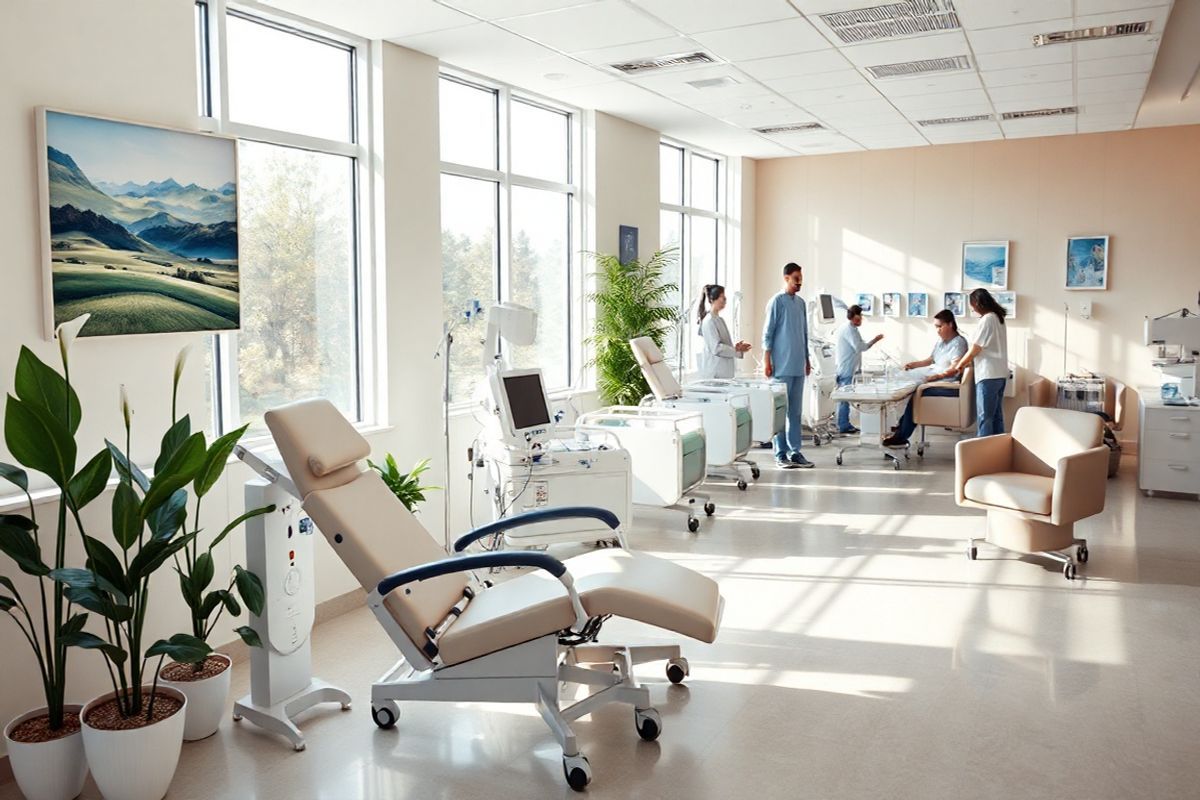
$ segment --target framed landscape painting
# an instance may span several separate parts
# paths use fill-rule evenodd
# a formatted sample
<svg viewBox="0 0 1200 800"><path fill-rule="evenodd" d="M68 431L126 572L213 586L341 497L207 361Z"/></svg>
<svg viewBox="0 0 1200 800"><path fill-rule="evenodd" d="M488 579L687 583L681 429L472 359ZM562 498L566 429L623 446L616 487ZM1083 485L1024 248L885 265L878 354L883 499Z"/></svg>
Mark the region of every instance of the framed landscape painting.
<svg viewBox="0 0 1200 800"><path fill-rule="evenodd" d="M1094 236L1070 237L1067 243L1066 288L1072 290L1107 290L1108 255L1109 237L1105 235Z"/></svg>
<svg viewBox="0 0 1200 800"><path fill-rule="evenodd" d="M975 288L996 289L1008 289L1009 241L964 242L962 247L961 290L968 293Z"/></svg>
<svg viewBox="0 0 1200 800"><path fill-rule="evenodd" d="M94 336L233 330L240 326L238 243L237 153L234 139L51 110L40 109L39 122L48 336L58 324L89 312L92 316L79 335Z"/></svg>
<svg viewBox="0 0 1200 800"><path fill-rule="evenodd" d="M966 316L968 303L966 294L962 292L944 292L944 308L950 310L958 318L962 318Z"/></svg>
<svg viewBox="0 0 1200 800"><path fill-rule="evenodd" d="M856 295L855 303L861 307L863 316L873 316L875 312L874 309L874 294L869 294L861 293Z"/></svg>
<svg viewBox="0 0 1200 800"><path fill-rule="evenodd" d="M914 317L924 318L928 316L928 293L920 292L922 293L908 293L908 301L907 316Z"/></svg>
<svg viewBox="0 0 1200 800"><path fill-rule="evenodd" d="M1001 305L1006 311L1006 319L1015 319L1017 314L1017 299L1015 291L998 291L993 295L999 305Z"/></svg>
<svg viewBox="0 0 1200 800"><path fill-rule="evenodd" d="M885 317L900 317L902 313L903 297L900 293L886 292L882 296L882 315Z"/></svg>

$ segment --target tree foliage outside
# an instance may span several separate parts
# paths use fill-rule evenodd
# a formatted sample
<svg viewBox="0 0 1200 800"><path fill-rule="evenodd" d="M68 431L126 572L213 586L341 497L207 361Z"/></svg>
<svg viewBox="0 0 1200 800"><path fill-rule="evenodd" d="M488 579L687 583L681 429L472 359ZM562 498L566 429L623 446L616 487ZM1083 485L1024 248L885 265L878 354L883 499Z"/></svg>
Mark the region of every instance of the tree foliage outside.
<svg viewBox="0 0 1200 800"><path fill-rule="evenodd" d="M594 333L588 340L595 354L589 365L596 367L598 387L603 404L636 405L650 390L629 344L631 339L647 336L662 350L680 317L678 305L671 300L678 296L678 285L664 280L664 273L674 268L678 252L673 248L658 251L645 263L635 260L622 264L614 254L591 254L598 268L595 274L597 288L589 298L597 305Z"/></svg>

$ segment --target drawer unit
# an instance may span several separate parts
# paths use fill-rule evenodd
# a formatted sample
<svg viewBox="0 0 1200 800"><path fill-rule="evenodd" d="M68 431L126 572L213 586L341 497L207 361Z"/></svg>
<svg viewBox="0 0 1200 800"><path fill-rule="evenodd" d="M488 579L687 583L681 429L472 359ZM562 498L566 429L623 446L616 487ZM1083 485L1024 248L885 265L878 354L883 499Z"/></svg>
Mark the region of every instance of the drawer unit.
<svg viewBox="0 0 1200 800"><path fill-rule="evenodd" d="M1151 407L1145 409L1144 420L1147 430L1186 432L1192 432L1200 439L1200 409L1192 407Z"/></svg>
<svg viewBox="0 0 1200 800"><path fill-rule="evenodd" d="M1200 495L1200 407L1178 407L1166 406L1151 392L1143 392L1141 396L1140 415L1138 484L1140 489L1150 492L1159 491Z"/></svg>
<svg viewBox="0 0 1200 800"><path fill-rule="evenodd" d="M1200 494L1200 461L1190 461L1142 459L1139 466L1139 485L1143 490L1196 494Z"/></svg>
<svg viewBox="0 0 1200 800"><path fill-rule="evenodd" d="M1189 431L1159 430L1151 429L1143 433L1143 446L1151 458L1158 459L1192 461L1200 461L1200 430L1194 433Z"/></svg>

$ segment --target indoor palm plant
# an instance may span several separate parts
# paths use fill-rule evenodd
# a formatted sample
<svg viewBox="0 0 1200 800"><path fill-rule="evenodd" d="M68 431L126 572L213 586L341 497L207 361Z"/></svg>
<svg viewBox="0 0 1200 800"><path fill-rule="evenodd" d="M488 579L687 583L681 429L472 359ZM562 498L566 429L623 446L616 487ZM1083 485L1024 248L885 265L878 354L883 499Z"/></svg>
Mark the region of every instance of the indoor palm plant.
<svg viewBox="0 0 1200 800"><path fill-rule="evenodd" d="M595 275L597 287L590 297L596 305L594 334L586 341L593 349L593 357L589 364L597 369L597 384L603 403L607 405L636 405L650 390L629 345L631 339L647 335L661 349L679 317L678 309L667 302L680 290L676 284L665 282L664 272L677 261L676 249L658 250L645 264L635 259L622 263L616 255L591 253L598 269Z"/></svg>
<svg viewBox="0 0 1200 800"><path fill-rule="evenodd" d="M439 489L442 487L421 485L420 476L430 469L430 459L424 459L419 462L407 473L400 472L394 456L388 453L382 466L368 460L368 465L379 473L386 485L411 513L417 513L416 504L426 501L425 492Z"/></svg>

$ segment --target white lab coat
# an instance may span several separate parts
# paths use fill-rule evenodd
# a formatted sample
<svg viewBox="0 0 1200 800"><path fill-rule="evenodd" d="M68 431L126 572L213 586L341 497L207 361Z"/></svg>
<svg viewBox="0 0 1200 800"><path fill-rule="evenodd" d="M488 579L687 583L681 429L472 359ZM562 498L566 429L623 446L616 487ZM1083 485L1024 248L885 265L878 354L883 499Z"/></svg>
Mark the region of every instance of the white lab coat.
<svg viewBox="0 0 1200 800"><path fill-rule="evenodd" d="M704 344L699 360L699 376L703 379L729 379L735 376L735 359L743 358L743 353L737 351L724 320L714 314L709 313L700 324L700 334L703 338Z"/></svg>

